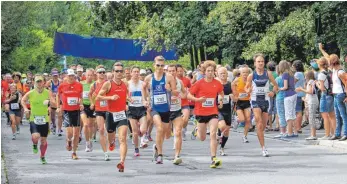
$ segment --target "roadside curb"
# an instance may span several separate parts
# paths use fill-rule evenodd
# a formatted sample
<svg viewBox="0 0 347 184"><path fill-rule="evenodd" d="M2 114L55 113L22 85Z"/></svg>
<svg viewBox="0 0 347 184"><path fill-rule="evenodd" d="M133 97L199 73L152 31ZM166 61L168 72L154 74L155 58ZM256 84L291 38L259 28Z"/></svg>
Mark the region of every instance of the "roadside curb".
<svg viewBox="0 0 347 184"><path fill-rule="evenodd" d="M265 133L264 137L269 139L281 141L286 142L294 143L304 145L315 145L327 147L331 147L336 149L340 149L347 150L347 141L343 141L333 140L335 141L327 140L320 140L306 141L303 137L288 139L283 139L281 138L277 139L271 134L267 134ZM232 132L243 134L243 131L237 130L238 131L232 130ZM258 135L254 132L249 132L248 135L256 136Z"/></svg>

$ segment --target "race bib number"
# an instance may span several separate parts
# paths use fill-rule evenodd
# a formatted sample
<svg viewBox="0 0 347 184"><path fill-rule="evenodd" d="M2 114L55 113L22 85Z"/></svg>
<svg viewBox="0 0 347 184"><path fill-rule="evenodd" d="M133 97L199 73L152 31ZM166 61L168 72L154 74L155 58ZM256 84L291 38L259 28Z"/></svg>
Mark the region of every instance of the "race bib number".
<svg viewBox="0 0 347 184"><path fill-rule="evenodd" d="M257 87L256 92L258 94L264 94L268 91L264 88L266 87Z"/></svg>
<svg viewBox="0 0 347 184"><path fill-rule="evenodd" d="M142 103L142 97L140 96L133 96L131 97L132 101L131 105L136 106L143 106Z"/></svg>
<svg viewBox="0 0 347 184"><path fill-rule="evenodd" d="M107 105L107 101L103 100L104 101L100 101L100 107L106 107Z"/></svg>
<svg viewBox="0 0 347 184"><path fill-rule="evenodd" d="M35 116L34 119L34 123L37 125L42 125L46 124L46 120L45 116Z"/></svg>
<svg viewBox="0 0 347 184"><path fill-rule="evenodd" d="M229 95L224 95L223 99L221 100L223 100L223 104L229 104L230 100ZM219 95L218 98L219 99L223 98Z"/></svg>
<svg viewBox="0 0 347 184"><path fill-rule="evenodd" d="M87 91L83 91L83 99L89 99L89 92Z"/></svg>
<svg viewBox="0 0 347 184"><path fill-rule="evenodd" d="M125 120L127 118L125 112L126 111L119 111L121 112L117 112L113 113L113 118L114 122L119 122L117 121Z"/></svg>
<svg viewBox="0 0 347 184"><path fill-rule="evenodd" d="M215 98L207 98L205 102L202 103L202 107L214 107L214 104Z"/></svg>
<svg viewBox="0 0 347 184"><path fill-rule="evenodd" d="M177 111L181 109L181 99L177 97L173 97L171 98L170 111Z"/></svg>
<svg viewBox="0 0 347 184"><path fill-rule="evenodd" d="M154 95L154 103L155 105L166 104L167 102L167 98L166 94L163 94L159 95Z"/></svg>
<svg viewBox="0 0 347 184"><path fill-rule="evenodd" d="M78 98L76 97L68 97L67 100L69 106L73 106L78 104Z"/></svg>
<svg viewBox="0 0 347 184"><path fill-rule="evenodd" d="M244 98L248 97L248 94L246 93L240 93L239 96L239 98Z"/></svg>
<svg viewBox="0 0 347 184"><path fill-rule="evenodd" d="M19 103L11 103L11 109L15 110L19 109Z"/></svg>

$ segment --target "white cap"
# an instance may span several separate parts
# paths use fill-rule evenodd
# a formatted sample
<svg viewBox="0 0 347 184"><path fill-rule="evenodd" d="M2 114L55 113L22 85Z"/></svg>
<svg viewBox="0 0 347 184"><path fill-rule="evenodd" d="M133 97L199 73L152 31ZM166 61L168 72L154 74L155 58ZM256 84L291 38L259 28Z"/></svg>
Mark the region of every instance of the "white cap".
<svg viewBox="0 0 347 184"><path fill-rule="evenodd" d="M166 71L168 69L168 65L165 65L164 68Z"/></svg>
<svg viewBox="0 0 347 184"><path fill-rule="evenodd" d="M142 74L146 74L146 70L142 69L140 71L140 76Z"/></svg>
<svg viewBox="0 0 347 184"><path fill-rule="evenodd" d="M77 70L78 71L79 71L83 72L83 68L82 67L78 67Z"/></svg>
<svg viewBox="0 0 347 184"><path fill-rule="evenodd" d="M67 71L67 75L75 75L75 73L73 69L68 69Z"/></svg>

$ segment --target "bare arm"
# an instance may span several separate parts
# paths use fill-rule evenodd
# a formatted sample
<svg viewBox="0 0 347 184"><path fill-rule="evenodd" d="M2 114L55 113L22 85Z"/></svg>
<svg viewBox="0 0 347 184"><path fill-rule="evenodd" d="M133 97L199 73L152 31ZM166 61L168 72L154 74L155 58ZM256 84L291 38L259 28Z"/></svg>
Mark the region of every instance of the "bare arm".
<svg viewBox="0 0 347 184"><path fill-rule="evenodd" d="M25 94L21 100L21 104L24 110L25 111L29 111L29 109L27 107L26 102L27 102L29 98L29 94L32 92L30 90L29 92Z"/></svg>
<svg viewBox="0 0 347 184"><path fill-rule="evenodd" d="M323 47L322 43L319 43L319 49L325 58L329 60L330 58L329 54L323 49Z"/></svg>
<svg viewBox="0 0 347 184"><path fill-rule="evenodd" d="M252 89L252 82L253 74L250 74L247 78L246 87L245 85L245 90L247 93L251 93Z"/></svg>
<svg viewBox="0 0 347 184"><path fill-rule="evenodd" d="M114 100L114 97L112 96L105 96L105 95L110 89L111 85L112 84L108 81L104 83L96 98L96 100Z"/></svg>
<svg viewBox="0 0 347 184"><path fill-rule="evenodd" d="M142 99L144 103L144 104L148 106L148 101L149 101L148 97L149 97L148 91L150 86L150 83L149 85L151 75L147 75L145 79L142 87Z"/></svg>
<svg viewBox="0 0 347 184"><path fill-rule="evenodd" d="M181 92L182 95L180 96L184 99L188 98L187 97L187 92L182 81L180 81L182 87Z"/></svg>
<svg viewBox="0 0 347 184"><path fill-rule="evenodd" d="M271 72L268 71L268 73L269 79L273 86L273 87L274 92L273 90L274 94L278 89L278 85Z"/></svg>

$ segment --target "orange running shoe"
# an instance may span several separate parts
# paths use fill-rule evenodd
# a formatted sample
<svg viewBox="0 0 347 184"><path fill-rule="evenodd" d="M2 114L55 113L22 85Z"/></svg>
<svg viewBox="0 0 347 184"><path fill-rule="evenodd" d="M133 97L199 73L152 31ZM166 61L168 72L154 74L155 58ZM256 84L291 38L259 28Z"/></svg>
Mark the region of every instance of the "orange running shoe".
<svg viewBox="0 0 347 184"><path fill-rule="evenodd" d="M124 172L124 162L119 162L117 165L117 169L118 167L119 172Z"/></svg>
<svg viewBox="0 0 347 184"><path fill-rule="evenodd" d="M113 151L114 150L116 145L115 146L115 141L112 143L110 143L109 148L110 151Z"/></svg>

